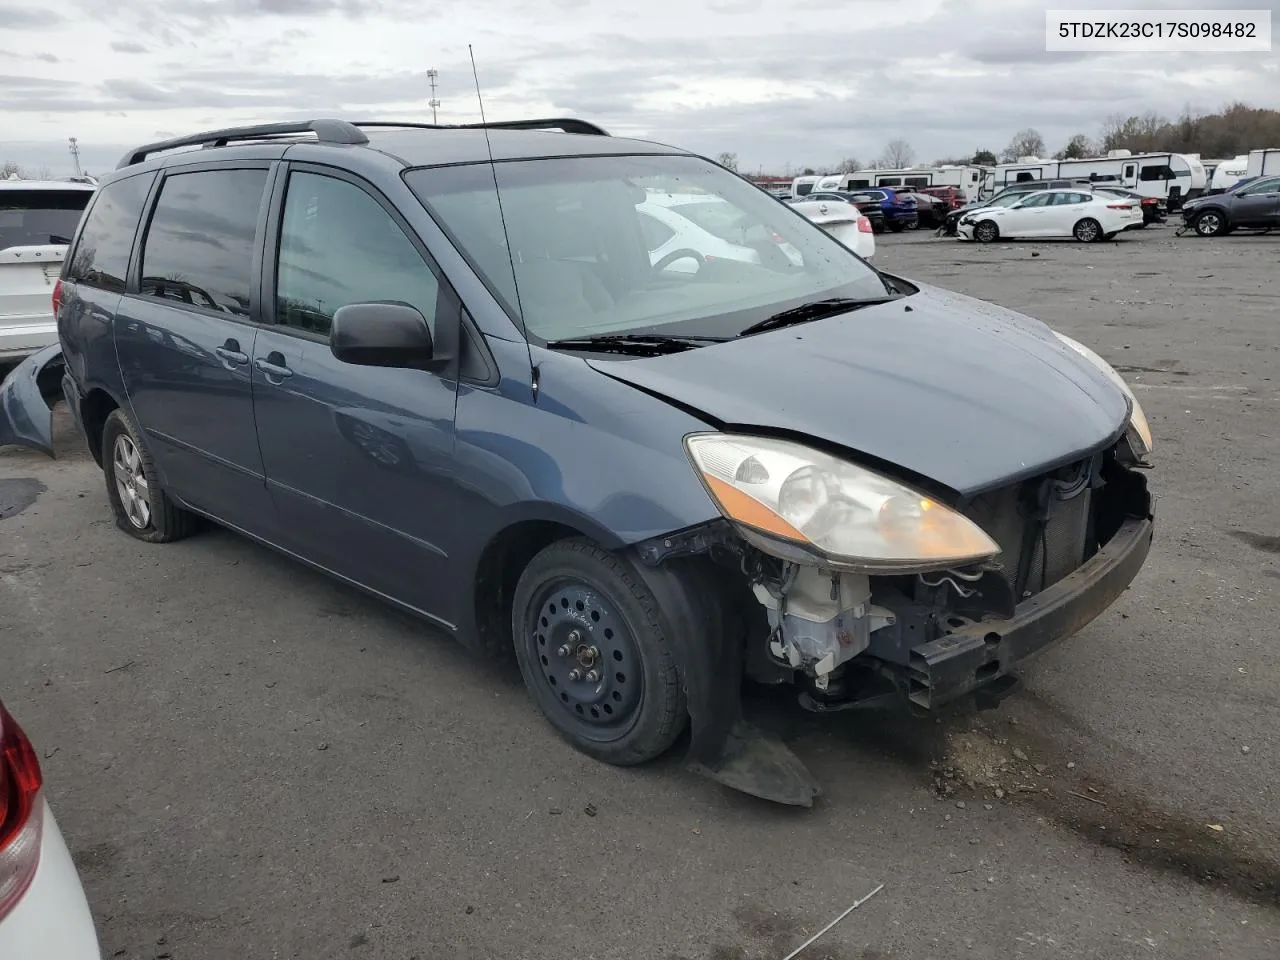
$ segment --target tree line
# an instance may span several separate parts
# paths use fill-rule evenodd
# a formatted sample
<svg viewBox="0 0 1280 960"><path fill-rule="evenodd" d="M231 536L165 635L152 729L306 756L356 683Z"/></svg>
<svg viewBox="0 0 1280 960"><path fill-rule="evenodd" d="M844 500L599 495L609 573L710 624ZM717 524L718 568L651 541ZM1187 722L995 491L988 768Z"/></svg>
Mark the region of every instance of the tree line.
<svg viewBox="0 0 1280 960"><path fill-rule="evenodd" d="M971 164L988 166L1014 162L1025 156L1062 160L1101 156L1112 150L1127 149L1133 153L1199 153L1203 158L1228 159L1258 148L1280 147L1280 110L1253 107L1237 101L1214 113L1196 113L1188 107L1174 120L1152 111L1127 117L1117 113L1107 117L1093 136L1083 132L1072 135L1057 151L1051 153L1043 135L1033 127L1020 130L999 153L984 146L967 155L935 159L934 164ZM804 168L803 175L846 173L861 169L894 169L908 167L917 162L917 154L906 140L895 137L870 164L864 165L858 157L849 156L833 167L822 169ZM734 160L732 168L736 170L736 155L724 154Z"/></svg>

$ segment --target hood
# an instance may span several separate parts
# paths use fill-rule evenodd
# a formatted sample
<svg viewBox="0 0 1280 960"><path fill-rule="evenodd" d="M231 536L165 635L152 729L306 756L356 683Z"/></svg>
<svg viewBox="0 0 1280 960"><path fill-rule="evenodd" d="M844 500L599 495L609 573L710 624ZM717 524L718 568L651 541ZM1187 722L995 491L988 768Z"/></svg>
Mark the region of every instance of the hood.
<svg viewBox="0 0 1280 960"><path fill-rule="evenodd" d="M904 300L676 354L628 359L587 358L596 370L690 408L735 429L761 428L814 438L934 481L965 497L1043 472L1093 452L1119 437L1129 414L1129 399L1095 367L1063 344L1041 323L998 306L920 284L920 292Z"/></svg>

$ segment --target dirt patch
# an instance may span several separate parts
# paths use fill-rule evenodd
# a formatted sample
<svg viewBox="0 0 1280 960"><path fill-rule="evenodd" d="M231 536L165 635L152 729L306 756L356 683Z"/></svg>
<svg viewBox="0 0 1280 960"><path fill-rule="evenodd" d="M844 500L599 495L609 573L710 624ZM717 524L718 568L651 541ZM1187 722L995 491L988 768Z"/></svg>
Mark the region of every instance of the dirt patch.
<svg viewBox="0 0 1280 960"><path fill-rule="evenodd" d="M1263 552L1280 554L1280 536L1260 534L1245 530L1230 530L1232 536Z"/></svg>
<svg viewBox="0 0 1280 960"><path fill-rule="evenodd" d="M33 504L46 489L44 484L32 478L2 478L0 482L0 521L21 513Z"/></svg>
<svg viewBox="0 0 1280 960"><path fill-rule="evenodd" d="M1038 814L1097 843L1120 851L1131 861L1184 875L1198 882L1224 888L1255 904L1280 907L1280 861L1274 852L1253 850L1246 834L1229 824L1215 824L1168 811L1069 764L1047 760L1055 754L1052 745L1036 743L1033 737L1017 727L1003 729L979 719L967 728L948 732L943 758L934 765L934 789L937 796L949 798L970 795L978 802L1020 804L1034 809Z"/></svg>

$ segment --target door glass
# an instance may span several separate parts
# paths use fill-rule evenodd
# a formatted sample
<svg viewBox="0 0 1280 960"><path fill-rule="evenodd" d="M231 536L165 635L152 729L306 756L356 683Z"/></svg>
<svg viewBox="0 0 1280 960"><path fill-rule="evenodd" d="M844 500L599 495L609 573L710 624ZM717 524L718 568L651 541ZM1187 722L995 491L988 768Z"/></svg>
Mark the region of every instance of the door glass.
<svg viewBox="0 0 1280 960"><path fill-rule="evenodd" d="M1037 208L1047 205L1052 197L1057 195L1047 192L1038 193L1019 204L1019 209Z"/></svg>
<svg viewBox="0 0 1280 960"><path fill-rule="evenodd" d="M92 205L67 272L68 279L121 294L124 290L127 271L136 229L155 174L148 174L114 181L101 188Z"/></svg>
<svg viewBox="0 0 1280 960"><path fill-rule="evenodd" d="M371 195L351 182L300 171L289 176L279 247L276 294L276 323L328 336L334 312L348 304L373 301L399 301L420 310L435 334L436 299L440 288L436 276L397 223Z"/></svg>
<svg viewBox="0 0 1280 960"><path fill-rule="evenodd" d="M143 248L141 294L243 317L249 316L254 240L267 171L260 169L227 169L172 175L164 181Z"/></svg>

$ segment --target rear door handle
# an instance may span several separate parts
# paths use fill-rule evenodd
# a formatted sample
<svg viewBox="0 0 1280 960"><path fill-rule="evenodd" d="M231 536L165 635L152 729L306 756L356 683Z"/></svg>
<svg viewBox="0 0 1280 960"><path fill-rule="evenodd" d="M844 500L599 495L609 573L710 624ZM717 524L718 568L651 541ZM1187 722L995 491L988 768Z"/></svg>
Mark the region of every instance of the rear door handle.
<svg viewBox="0 0 1280 960"><path fill-rule="evenodd" d="M285 357L278 351L273 351L265 358L259 358L255 360L255 367L269 377L287 378L292 375L292 371L287 367Z"/></svg>

